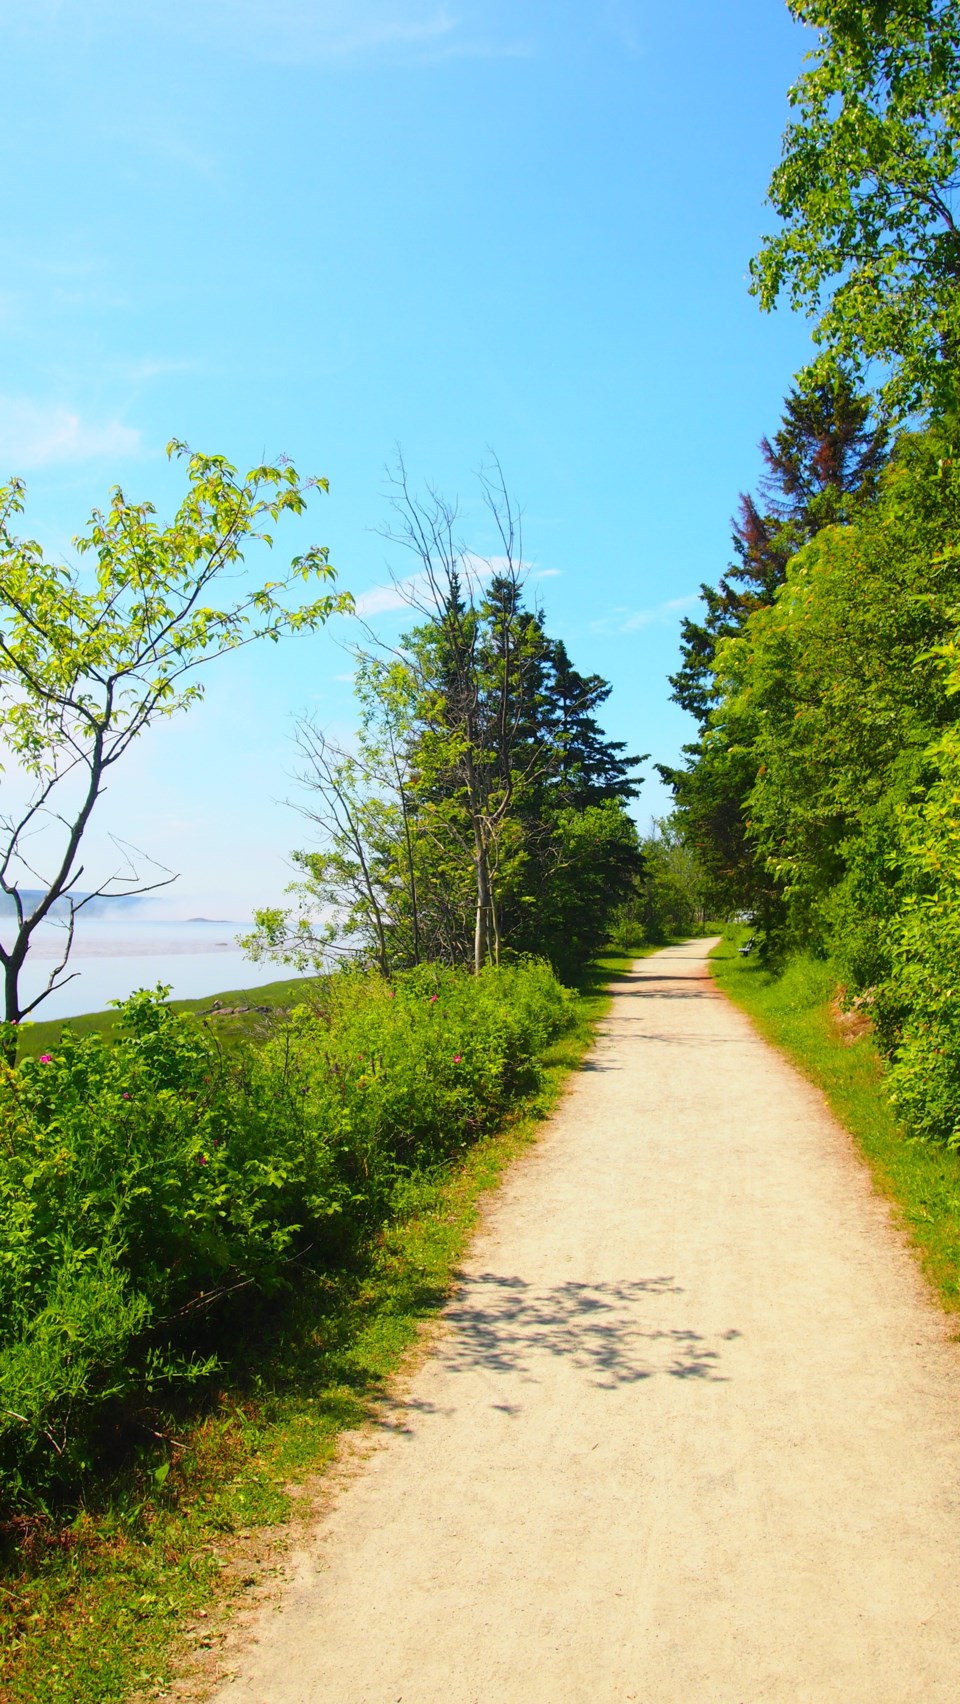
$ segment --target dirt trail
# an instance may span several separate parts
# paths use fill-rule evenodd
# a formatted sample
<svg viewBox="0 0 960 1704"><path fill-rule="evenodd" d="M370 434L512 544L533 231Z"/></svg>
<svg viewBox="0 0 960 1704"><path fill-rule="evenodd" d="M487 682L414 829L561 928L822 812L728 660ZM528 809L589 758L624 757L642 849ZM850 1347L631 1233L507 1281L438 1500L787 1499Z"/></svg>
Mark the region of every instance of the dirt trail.
<svg viewBox="0 0 960 1704"><path fill-rule="evenodd" d="M758 1704L763 1701L858 1704L956 1704L960 1694L960 1357L846 1139L812 1091L710 984L700 942L643 960L618 990L598 1044L539 1146L510 1175L473 1247L459 1291L429 1357L294 1567L280 1602L266 1607L217 1704Z"/></svg>

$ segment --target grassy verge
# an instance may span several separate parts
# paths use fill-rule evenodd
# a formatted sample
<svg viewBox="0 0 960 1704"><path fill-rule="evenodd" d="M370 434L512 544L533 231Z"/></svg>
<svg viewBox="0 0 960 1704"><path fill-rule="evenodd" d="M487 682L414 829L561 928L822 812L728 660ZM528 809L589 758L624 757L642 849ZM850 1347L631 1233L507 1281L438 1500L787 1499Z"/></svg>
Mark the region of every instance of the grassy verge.
<svg viewBox="0 0 960 1704"><path fill-rule="evenodd" d="M312 1479L332 1458L340 1431L360 1424L370 1414L426 1318L442 1305L485 1195L517 1156L535 1140L543 1120L557 1103L568 1074L581 1060L608 1002L606 986L628 968L628 958L601 959L581 985L575 1024L549 1051L543 1087L497 1133L478 1142L457 1165L412 1184L402 1214L369 1251L360 1271L330 1278L303 1297L298 1316L285 1319L252 1389L223 1391L208 1413L178 1433L170 1460L169 1440L90 1504L66 1529L40 1519L8 1529L6 1562L0 1580L0 1698L10 1704L119 1704L136 1696L160 1696L183 1661L216 1645L218 1618L259 1584L298 1505L296 1487Z"/></svg>
<svg viewBox="0 0 960 1704"><path fill-rule="evenodd" d="M752 1018L759 1030L794 1062L808 1079L822 1090L839 1121L851 1132L869 1165L877 1189L893 1202L927 1275L948 1312L960 1311L960 1155L910 1138L902 1128L885 1093L883 1063L869 1033L855 1033L839 1021L834 999L838 980L830 964L804 957L793 958L780 975L770 975L755 958L740 959L736 945L750 932L744 928L735 938L725 938L712 957L712 967L719 986Z"/></svg>
<svg viewBox="0 0 960 1704"><path fill-rule="evenodd" d="M271 1015L284 1013L295 1005L309 999L313 977L281 980L251 989L233 989L194 999L169 1001L171 1009L177 1012L190 1012L202 1017L208 1016L219 1037L242 1035L256 1039L269 1028ZM118 1015L113 1009L63 1019L25 1022L19 1032L18 1057L36 1057L42 1052L55 1050L64 1029L69 1029L79 1036L97 1032L109 1037L117 1033ZM211 1012L215 1002L222 1008L220 1013Z"/></svg>

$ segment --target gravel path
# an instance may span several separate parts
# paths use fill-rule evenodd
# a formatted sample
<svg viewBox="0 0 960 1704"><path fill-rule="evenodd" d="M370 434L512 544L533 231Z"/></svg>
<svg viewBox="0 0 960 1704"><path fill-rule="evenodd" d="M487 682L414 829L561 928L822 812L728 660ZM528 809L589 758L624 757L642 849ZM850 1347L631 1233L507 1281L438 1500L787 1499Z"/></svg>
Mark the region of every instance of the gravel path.
<svg viewBox="0 0 960 1704"><path fill-rule="evenodd" d="M647 958L620 984L599 1042L540 1144L517 1165L493 1204L432 1350L294 1565L280 1601L265 1608L217 1704L755 1704L769 1700L882 1704L956 1704L960 1696L960 1356L859 1163L818 1097L710 984L700 942Z"/></svg>

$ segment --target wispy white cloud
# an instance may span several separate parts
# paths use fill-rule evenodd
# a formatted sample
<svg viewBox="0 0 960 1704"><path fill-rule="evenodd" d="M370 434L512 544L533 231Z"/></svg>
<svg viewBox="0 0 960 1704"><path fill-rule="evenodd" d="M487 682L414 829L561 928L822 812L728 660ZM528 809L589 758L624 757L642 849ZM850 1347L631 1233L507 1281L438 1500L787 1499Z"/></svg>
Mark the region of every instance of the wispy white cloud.
<svg viewBox="0 0 960 1704"><path fill-rule="evenodd" d="M76 463L105 456L120 457L135 456L142 452L140 432L118 420L96 422L85 419L66 406L39 404L29 399L0 396L0 478L11 472L21 472L62 463Z"/></svg>
<svg viewBox="0 0 960 1704"><path fill-rule="evenodd" d="M469 14L476 0L467 0L467 16L429 0L276 0L267 15L260 0L176 0L175 13L182 13L181 28L216 28L217 38L233 45L265 59L286 62L345 60L389 54L432 60L526 56L530 45L509 34L500 35L474 29ZM170 0L165 0L165 16L170 24Z"/></svg>
<svg viewBox="0 0 960 1704"><path fill-rule="evenodd" d="M481 12L481 27L435 0L274 0L269 9L259 0L142 0L132 9L127 0L33 0L25 7L22 0L0 0L0 25L18 35L41 32L90 40L107 29L129 28L215 45L220 55L241 55L286 64L398 53L433 59L461 57L512 57L529 54L530 44L508 33L492 33L475 0L465 0L467 12Z"/></svg>
<svg viewBox="0 0 960 1704"><path fill-rule="evenodd" d="M129 299L118 291L114 272L100 254L87 247L82 237L79 244L86 252L76 253L73 243L64 245L60 230L37 228L30 236L14 231L0 231L0 274L8 287L0 293L0 331L19 330L28 320L39 299L56 310L81 307L101 311L117 311L130 307ZM75 252L64 253L64 246L70 246Z"/></svg>
<svg viewBox="0 0 960 1704"><path fill-rule="evenodd" d="M530 38L499 39L491 37L473 37L461 35L449 40L432 52L420 55L432 61L459 59L532 59L536 53L536 43Z"/></svg>
<svg viewBox="0 0 960 1704"><path fill-rule="evenodd" d="M600 632L630 633L649 626L670 624L679 616L693 609L699 601L700 593L693 592L677 598L666 600L658 605L638 610L630 610L628 606L618 606L608 615L591 623L593 630Z"/></svg>
<svg viewBox="0 0 960 1704"><path fill-rule="evenodd" d="M286 58L294 51L300 59L321 56L344 58L394 48L417 48L447 41L457 31L458 21L444 5L424 4L424 0L276 0L266 9L259 0L163 0L158 8L166 26L191 33L216 34L225 47L252 46L266 58Z"/></svg>
<svg viewBox="0 0 960 1704"><path fill-rule="evenodd" d="M424 588L424 577L415 575L391 584L371 588L355 597L354 613L362 619L410 607L415 598Z"/></svg>
<svg viewBox="0 0 960 1704"><path fill-rule="evenodd" d="M457 20L443 8L417 16L393 6L324 7L319 10L295 5L287 7L293 14L289 22L301 37L310 41L313 50L339 56L351 56L393 47L420 47L449 42L457 27Z"/></svg>
<svg viewBox="0 0 960 1704"><path fill-rule="evenodd" d="M388 584L370 588L355 597L355 613L364 619L377 615L406 609L414 611L430 606L431 596L429 581L425 572L420 571L411 575L393 580ZM460 559L459 568L462 582L467 593L478 590L485 582L499 572L504 572L508 566L506 557L485 558L466 552ZM529 570L529 564L520 564L522 573Z"/></svg>

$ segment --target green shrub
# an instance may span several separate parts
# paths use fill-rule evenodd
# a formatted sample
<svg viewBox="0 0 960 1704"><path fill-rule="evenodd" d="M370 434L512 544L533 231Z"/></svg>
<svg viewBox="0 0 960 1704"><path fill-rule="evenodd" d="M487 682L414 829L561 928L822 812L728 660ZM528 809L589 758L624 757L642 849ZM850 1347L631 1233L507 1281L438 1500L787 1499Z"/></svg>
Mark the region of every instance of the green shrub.
<svg viewBox="0 0 960 1704"><path fill-rule="evenodd" d="M890 973L874 994L881 1037L892 1059L889 1081L892 1098L912 1132L960 1148L960 732L951 728L932 751L937 773L923 800L901 812L900 909L888 931L892 945ZM954 660L954 684L960 675L956 662L958 645L945 648Z"/></svg>
<svg viewBox="0 0 960 1704"><path fill-rule="evenodd" d="M634 920L627 916L620 916L608 930L608 940L610 947L619 953L627 955L633 952L638 952L649 945L647 931L642 923Z"/></svg>
<svg viewBox="0 0 960 1704"><path fill-rule="evenodd" d="M539 1055L566 1023L571 998L542 963L527 962L473 976L425 968L386 983L376 975L345 973L321 982L316 1000L260 1049L248 1047L227 1059L195 1020L170 1013L158 994L137 994L121 1008L121 1039L65 1034L55 1052L0 1070L0 1437L0 1467L8 1499L24 1501L77 1478L149 1395L211 1373L211 1318L225 1356L242 1331L251 1296L275 1295L309 1267L331 1269L388 1216L398 1188L413 1172L439 1165L497 1121L511 1103L537 1083ZM244 1311L229 1306L242 1293Z"/></svg>

